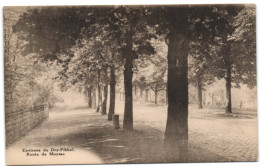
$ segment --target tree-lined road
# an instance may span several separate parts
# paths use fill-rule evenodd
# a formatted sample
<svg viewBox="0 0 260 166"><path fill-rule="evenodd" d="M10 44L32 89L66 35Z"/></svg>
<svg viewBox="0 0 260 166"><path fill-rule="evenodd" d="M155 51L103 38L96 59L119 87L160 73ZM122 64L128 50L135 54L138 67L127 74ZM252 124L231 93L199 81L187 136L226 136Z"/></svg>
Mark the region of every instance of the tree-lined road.
<svg viewBox="0 0 260 166"><path fill-rule="evenodd" d="M46 128L54 133L50 138L54 137L57 145L70 134L69 139L84 138L74 142L89 143L88 133L95 144L92 148L103 158L109 157L111 163L114 158L131 158L130 162L138 161L144 163L155 162L221 161L255 160L257 124L256 113L245 115L248 110L244 110L236 113L237 102L241 108L256 108L256 5L171 5L141 6L108 6L22 7L20 11L15 7L5 7L4 12L4 20L5 88L6 114L20 111L45 103L52 107L59 102L68 103L64 101L64 91L80 93L85 96L84 104L89 104L84 113L81 105L68 111L58 108L53 112L57 119L53 118L44 123ZM111 131L111 123L114 113L120 113L122 131ZM97 135L110 136L109 141L117 139L122 145L107 147L107 140L101 140ZM204 157L209 153L209 158L195 160L194 154L188 154L188 146L193 147L193 151ZM198 110L193 106L189 107L189 103L197 103L199 109L206 107L224 107L219 110L209 109ZM23 121L25 115L12 117L12 123L5 123L10 126L15 125L15 121ZM118 149L114 149L116 156L108 151L115 147L123 147L124 153L119 153ZM19 135L13 139L22 138L21 129L15 128L14 132ZM247 90L234 93L236 89L247 85ZM121 102L116 102L116 96L119 92ZM150 104L152 95L156 104ZM149 151L149 144L153 146L153 150ZM137 101L144 102L139 104L134 103ZM69 115L73 115L74 119L70 119ZM62 134L57 136L54 131ZM217 84L222 80L224 84ZM106 116L99 116L97 112ZM194 151L196 147L202 149ZM93 108L93 113L88 111ZM81 115L87 119L82 119ZM139 144L135 145L138 140Z"/></svg>

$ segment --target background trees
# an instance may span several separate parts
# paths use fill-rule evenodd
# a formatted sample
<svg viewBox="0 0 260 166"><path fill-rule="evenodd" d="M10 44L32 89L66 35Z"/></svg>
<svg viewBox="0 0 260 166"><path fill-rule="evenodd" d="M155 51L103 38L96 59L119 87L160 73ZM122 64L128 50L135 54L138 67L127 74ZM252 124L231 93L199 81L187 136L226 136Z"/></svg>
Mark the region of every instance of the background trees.
<svg viewBox="0 0 260 166"><path fill-rule="evenodd" d="M151 40L151 44L154 48L155 50L155 54L149 56L145 56L139 59L138 64L138 78L137 83L139 86L141 99L143 95L142 94L145 89L145 100L147 103L148 97L148 90L152 90L154 93L154 103L157 104L157 99L159 91L160 92L165 92L166 90L167 76L167 56L166 58L167 52L167 47L165 43L164 42L162 37L156 37L159 39L155 39ZM163 100L166 102L166 99Z"/></svg>
<svg viewBox="0 0 260 166"><path fill-rule="evenodd" d="M111 23L114 25L120 25L118 30L120 33L120 40L122 44L121 51L122 56L125 61L124 64L124 82L125 102L125 106L124 119L123 128L126 130L133 130L133 106L132 91L133 65L134 59L137 59L141 55L145 54L149 55L155 53L148 40L153 36L147 35L149 31L146 26L143 26L145 16L145 12L144 8L119 7L119 8L113 10L114 16L111 20L116 22ZM112 26L114 31L115 28Z"/></svg>
<svg viewBox="0 0 260 166"><path fill-rule="evenodd" d="M256 86L256 31L256 12L254 6L248 6L243 9L234 17L233 26L235 29L229 39L232 43L232 55L236 57L232 58L234 59L235 71L235 78L234 82L237 83L241 83L239 82L246 84L250 87L252 88L252 87Z"/></svg>
<svg viewBox="0 0 260 166"><path fill-rule="evenodd" d="M247 55L241 52L237 52L238 47L244 48L242 44L238 42L236 42L234 37L236 29L240 26L237 25L236 19L240 13L244 11L242 6L234 7L230 6L228 7L215 7L213 10L213 14L219 19L215 19L216 28L216 32L215 39L217 41L217 45L218 49L212 56L211 64L214 69L213 75L219 79L224 78L226 81L226 89L227 103L226 112L230 113L232 112L231 95L231 91L232 83L236 83L236 87L239 87L239 83L244 82L243 80L249 75L253 75L255 67L251 66L254 64L254 54ZM254 14L252 13L250 15L251 19L253 25L254 23ZM247 64L247 65L241 68L242 63ZM241 63L242 58L245 62ZM252 37L250 40L255 41ZM245 67L247 72L244 72ZM252 84L255 81L251 80ZM246 9L250 11L250 8ZM254 33L253 30L250 32ZM249 72L251 74L246 74Z"/></svg>
<svg viewBox="0 0 260 166"><path fill-rule="evenodd" d="M201 109L203 108L202 103L203 99L202 98L202 93L205 88L205 86L210 84L214 82L215 78L213 74L211 74L215 72L212 67L211 60L211 56L214 52L215 51L215 47L212 42L206 41L205 40L205 36L200 36L197 41L191 42L190 46L191 48L189 54L190 55L188 59L189 67L189 72L188 77L189 75L189 84L193 85L193 86L197 87L197 90L198 108ZM208 37L207 40L209 39Z"/></svg>
<svg viewBox="0 0 260 166"><path fill-rule="evenodd" d="M5 75L4 79L5 83L5 110L7 114L11 112L15 112L35 106L44 104L48 103L51 108L54 103L58 101L58 99L53 93L53 86L54 82L52 80L53 75L57 69L53 64L47 62L44 64L38 64L36 61L35 54L31 54L25 57L21 55L27 42L21 39L22 34L14 33L13 25L17 23L19 16L23 14L27 9L23 7L21 7L16 9L4 8L4 54L5 54L4 58ZM49 71L46 70L49 69Z"/></svg>

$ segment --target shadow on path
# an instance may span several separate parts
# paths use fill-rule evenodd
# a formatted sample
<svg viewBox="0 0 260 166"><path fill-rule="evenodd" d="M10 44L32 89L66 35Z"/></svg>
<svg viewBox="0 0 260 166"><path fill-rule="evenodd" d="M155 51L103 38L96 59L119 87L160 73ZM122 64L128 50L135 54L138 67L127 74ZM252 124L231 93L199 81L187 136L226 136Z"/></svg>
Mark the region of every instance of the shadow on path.
<svg viewBox="0 0 260 166"><path fill-rule="evenodd" d="M135 124L135 130L131 132L126 132L121 129L117 130L114 130L111 121L107 121L107 116L103 116L93 110L84 106L78 107L69 110L65 109L61 110L54 110L50 112L50 118L34 129L21 139L16 142L7 149L7 157L11 158L7 160L10 165L28 159L25 153L21 150L25 148L39 149L48 148L74 148L74 152L66 152L66 155L57 157L51 156L43 158L31 157L26 164L35 164L39 163L44 164L60 164L66 162L66 164L88 164L92 163L96 164L101 163L159 163L164 162L161 155L161 149L163 141L163 133L159 130L155 129L150 126L138 123ZM199 162L222 161L228 161L225 158L193 145L189 145L190 149L189 158L187 162Z"/></svg>

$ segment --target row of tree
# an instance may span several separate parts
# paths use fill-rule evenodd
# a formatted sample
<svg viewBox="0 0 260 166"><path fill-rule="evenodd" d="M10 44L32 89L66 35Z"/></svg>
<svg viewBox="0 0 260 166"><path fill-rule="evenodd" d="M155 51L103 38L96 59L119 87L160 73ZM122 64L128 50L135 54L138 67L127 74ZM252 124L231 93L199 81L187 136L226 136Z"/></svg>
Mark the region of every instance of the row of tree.
<svg viewBox="0 0 260 166"><path fill-rule="evenodd" d="M156 92L167 89L168 107L168 115L164 140L164 156L171 161L182 160L187 156L188 136L188 83L192 83L198 87L198 93L201 108L202 89L205 85L213 82L215 78L224 78L226 82L226 88L228 101L227 112L231 112L231 89L232 83L246 83L251 86L255 85L256 72L255 35L255 7L238 5L219 5L196 6L184 5L182 6L123 6L83 7L32 7L22 15L17 23L13 28L21 40L26 40L22 54L36 53L41 62L56 61L63 67L56 79L62 80L61 88L65 90L72 86L89 95L89 106L96 87L98 91L98 108L105 115L108 92L108 83L110 87L110 101L108 119L110 120L115 111L115 90L121 74L123 78L125 105L123 125L123 130L133 130L133 85L138 84L144 90L149 87ZM163 55L163 48L157 43L164 43L167 51ZM104 92L104 98L102 101L101 88ZM188 71L190 78L188 82Z"/></svg>
<svg viewBox="0 0 260 166"><path fill-rule="evenodd" d="M255 8L251 7L246 7L238 10L230 6L228 10L220 10L216 8L215 11L220 13L216 20L219 30L218 35L210 33L204 36L199 36L196 42L191 44L192 49L191 50L190 62L189 71L189 79L191 84L197 87L199 108L202 108L202 92L206 86L211 84L217 80L215 79L225 79L226 83L226 94L228 103L226 109L226 113L232 113L231 92L232 82L238 89L240 83L246 84L252 89L256 84L256 31Z"/></svg>
<svg viewBox="0 0 260 166"><path fill-rule="evenodd" d="M51 64L52 63L37 64L32 61L36 60L34 53L23 57L21 54L20 54L26 41L19 38L18 34L14 33L13 29L13 25L15 25L18 20L20 15L24 13L27 10L24 8L4 8L4 60L5 76L4 74L5 98L5 114L22 111L34 106L41 105L48 103L51 108L54 104L54 103L58 101L57 97L53 95L53 81L51 80L54 74L47 71L50 69L55 70L55 63Z"/></svg>

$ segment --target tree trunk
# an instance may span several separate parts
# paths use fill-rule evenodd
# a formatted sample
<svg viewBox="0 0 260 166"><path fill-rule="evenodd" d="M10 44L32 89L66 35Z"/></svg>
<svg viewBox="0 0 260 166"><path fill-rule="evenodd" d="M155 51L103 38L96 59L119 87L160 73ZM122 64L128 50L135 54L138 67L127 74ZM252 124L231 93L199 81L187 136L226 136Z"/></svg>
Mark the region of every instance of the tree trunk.
<svg viewBox="0 0 260 166"><path fill-rule="evenodd" d="M223 47L224 51L224 61L226 69L226 78L225 76L226 84L226 93L227 103L228 101L226 108L226 113L232 113L231 95L231 81L232 83L231 74L231 63L232 65L231 61L230 56L231 47L229 43ZM223 39L226 40L227 43L227 39Z"/></svg>
<svg viewBox="0 0 260 166"><path fill-rule="evenodd" d="M228 44L225 48L224 46L225 52L225 56L224 60L226 68L226 73L227 71L226 75L227 74L225 79L226 81L226 91L227 103L228 101L226 108L226 113L232 113L231 95L231 80L232 82L231 77L231 66L230 51L230 47Z"/></svg>
<svg viewBox="0 0 260 166"><path fill-rule="evenodd" d="M197 76L197 87L198 101L198 108L201 109L203 108L202 103L202 88L201 77L199 76Z"/></svg>
<svg viewBox="0 0 260 166"><path fill-rule="evenodd" d="M155 104L157 104L157 100L158 92L157 84L156 83L155 89L154 93L155 91L155 102L154 100Z"/></svg>
<svg viewBox="0 0 260 166"><path fill-rule="evenodd" d="M104 99L102 105L102 115L106 115L107 113L106 109L107 103L108 89L108 83L106 83L104 87Z"/></svg>
<svg viewBox="0 0 260 166"><path fill-rule="evenodd" d="M106 109L107 103L108 89L108 82L107 79L104 87L104 99L102 105L102 115L106 115L107 114ZM106 78L107 76L107 69L105 69L105 72L104 70L105 73Z"/></svg>
<svg viewBox="0 0 260 166"><path fill-rule="evenodd" d="M166 105L168 105L168 94L167 91L169 90L166 90Z"/></svg>
<svg viewBox="0 0 260 166"><path fill-rule="evenodd" d="M145 92L145 102L148 102L148 93L149 89L146 89Z"/></svg>
<svg viewBox="0 0 260 166"><path fill-rule="evenodd" d="M133 130L133 109L132 92L132 81L133 73L132 69L133 65L133 59L131 56L127 56L126 58L124 74L124 79L125 97L125 105L124 112L123 129L126 130Z"/></svg>
<svg viewBox="0 0 260 166"><path fill-rule="evenodd" d="M158 93L159 92L155 91L155 104L157 104L157 99Z"/></svg>
<svg viewBox="0 0 260 166"><path fill-rule="evenodd" d="M87 101L87 104L89 104L89 103L88 90L88 88L84 93L86 101Z"/></svg>
<svg viewBox="0 0 260 166"><path fill-rule="evenodd" d="M183 32L184 27L183 25L185 21L183 20L180 22L176 21L175 25L180 26L180 27L172 29L171 30L168 36L168 80L167 84L168 94L168 111L166 127L164 139L163 154L165 161L170 162L175 162L186 161L188 154L188 84L187 73L188 65L187 61L188 51L188 40L186 40L186 36Z"/></svg>
<svg viewBox="0 0 260 166"><path fill-rule="evenodd" d="M93 87L92 98L92 108L96 109L96 86Z"/></svg>
<svg viewBox="0 0 260 166"><path fill-rule="evenodd" d="M102 106L102 95L100 85L100 70L98 70L98 105L97 112L99 112L102 107L101 104Z"/></svg>
<svg viewBox="0 0 260 166"><path fill-rule="evenodd" d="M133 66L134 54L132 49L133 47L133 40L134 30L133 30L137 22L136 23L137 20L134 15L133 15L131 19L129 21L130 26L126 37L126 45L124 53L125 60L124 69L124 84L125 102L124 115L123 126L123 130L129 131L133 130L133 101L132 90Z"/></svg>
<svg viewBox="0 0 260 166"><path fill-rule="evenodd" d="M226 95L228 103L226 109L226 113L232 113L231 97L231 69L230 65L227 69L229 70L227 70L226 85Z"/></svg>
<svg viewBox="0 0 260 166"><path fill-rule="evenodd" d="M110 105L109 109L108 118L109 121L112 120L112 116L114 115L115 109L115 87L116 83L115 74L115 70L114 66L111 66L110 81Z"/></svg>
<svg viewBox="0 0 260 166"><path fill-rule="evenodd" d="M92 107L92 90L90 86L88 89L88 104L91 109Z"/></svg>

